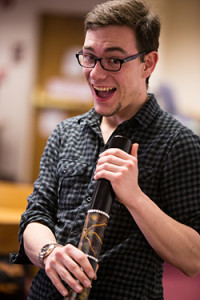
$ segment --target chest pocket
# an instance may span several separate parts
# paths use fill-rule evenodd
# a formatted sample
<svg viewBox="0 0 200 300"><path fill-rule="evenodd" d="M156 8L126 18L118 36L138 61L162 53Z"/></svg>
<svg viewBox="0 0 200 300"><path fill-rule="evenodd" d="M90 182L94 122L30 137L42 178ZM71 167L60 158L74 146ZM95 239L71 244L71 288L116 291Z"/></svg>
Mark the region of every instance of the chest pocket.
<svg viewBox="0 0 200 300"><path fill-rule="evenodd" d="M67 160L63 160L59 161L57 169L57 174L59 179L58 192L58 204L59 208L67 208L68 210L72 210L77 207L77 205L81 204L85 194L88 185L90 180L90 176L87 163L79 158L71 158Z"/></svg>

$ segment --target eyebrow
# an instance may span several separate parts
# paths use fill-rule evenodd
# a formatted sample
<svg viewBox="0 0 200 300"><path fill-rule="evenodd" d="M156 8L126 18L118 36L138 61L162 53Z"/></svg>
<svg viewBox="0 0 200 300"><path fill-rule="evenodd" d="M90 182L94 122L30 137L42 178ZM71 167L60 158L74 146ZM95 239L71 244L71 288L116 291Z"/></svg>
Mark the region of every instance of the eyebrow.
<svg viewBox="0 0 200 300"><path fill-rule="evenodd" d="M123 48L119 47L109 47L104 50L106 54L107 53L117 51L121 52L123 54L127 54L127 53ZM95 52L93 48L88 46L87 48L87 46L82 48L85 50L88 50L94 52Z"/></svg>

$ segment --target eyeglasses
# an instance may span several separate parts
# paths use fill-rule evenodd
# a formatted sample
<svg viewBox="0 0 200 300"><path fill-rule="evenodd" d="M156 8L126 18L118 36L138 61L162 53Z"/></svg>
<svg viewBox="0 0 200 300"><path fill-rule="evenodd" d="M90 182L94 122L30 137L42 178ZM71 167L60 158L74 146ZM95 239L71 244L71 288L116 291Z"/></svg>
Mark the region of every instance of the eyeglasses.
<svg viewBox="0 0 200 300"><path fill-rule="evenodd" d="M107 71L111 71L114 72L119 71L124 63L134 60L139 57L146 54L146 52L138 53L134 55L128 57L124 59L122 59L111 57L103 58L99 58L91 54L86 54L81 50L80 52L76 53L76 57L80 66L84 67L85 68L94 68L97 62L98 61L99 61L102 68Z"/></svg>

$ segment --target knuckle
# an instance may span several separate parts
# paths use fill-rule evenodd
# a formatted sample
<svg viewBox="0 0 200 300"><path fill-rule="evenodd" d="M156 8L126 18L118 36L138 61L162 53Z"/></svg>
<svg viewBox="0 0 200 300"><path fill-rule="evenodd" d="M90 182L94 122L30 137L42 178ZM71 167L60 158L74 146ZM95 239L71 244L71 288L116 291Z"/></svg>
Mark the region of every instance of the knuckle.
<svg viewBox="0 0 200 300"><path fill-rule="evenodd" d="M131 169L134 168L135 164L135 162L132 158L131 160L128 160L127 163L127 169Z"/></svg>
<svg viewBox="0 0 200 300"><path fill-rule="evenodd" d="M48 264L46 265L45 266L45 271L48 276L51 274L51 268L49 264Z"/></svg>
<svg viewBox="0 0 200 300"><path fill-rule="evenodd" d="M69 260L67 263L67 269L71 272L75 270L77 266L73 260Z"/></svg>
<svg viewBox="0 0 200 300"><path fill-rule="evenodd" d="M80 275L80 268L77 264L73 269L73 273L76 277Z"/></svg>
<svg viewBox="0 0 200 300"><path fill-rule="evenodd" d="M59 271L59 275L61 278L61 279L65 280L67 278L68 272L64 269L63 269Z"/></svg>
<svg viewBox="0 0 200 300"><path fill-rule="evenodd" d="M120 173L116 173L115 178L115 182L118 183L119 183L122 177L122 174Z"/></svg>
<svg viewBox="0 0 200 300"><path fill-rule="evenodd" d="M85 261L86 257L86 256L81 250L78 255L79 259L79 261L82 261L80 262Z"/></svg>
<svg viewBox="0 0 200 300"><path fill-rule="evenodd" d="M104 166L105 170L106 168L107 170L110 165L110 163L109 162L105 162ZM112 164L112 161L111 162Z"/></svg>
<svg viewBox="0 0 200 300"><path fill-rule="evenodd" d="M61 258L62 254L62 253L61 249L57 249L59 248L55 249L53 253L54 255L53 254L52 258L54 262L59 259Z"/></svg>
<svg viewBox="0 0 200 300"><path fill-rule="evenodd" d="M78 260L80 263L84 262L86 257L85 256L85 255L81 250L78 255Z"/></svg>
<svg viewBox="0 0 200 300"><path fill-rule="evenodd" d="M49 266L54 266L56 263L56 258L53 254L50 258L49 256Z"/></svg>
<svg viewBox="0 0 200 300"><path fill-rule="evenodd" d="M73 250L73 246L70 244L68 244L64 246L65 250L67 253L71 253Z"/></svg>
<svg viewBox="0 0 200 300"><path fill-rule="evenodd" d="M115 152L118 156L121 152L121 150L119 148L114 148L115 150Z"/></svg>

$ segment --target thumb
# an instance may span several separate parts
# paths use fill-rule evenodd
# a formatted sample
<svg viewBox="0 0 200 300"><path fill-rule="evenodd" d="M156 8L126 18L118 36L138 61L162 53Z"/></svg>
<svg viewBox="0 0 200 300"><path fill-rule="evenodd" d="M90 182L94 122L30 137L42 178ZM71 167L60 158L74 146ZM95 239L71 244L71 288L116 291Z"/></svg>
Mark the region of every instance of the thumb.
<svg viewBox="0 0 200 300"><path fill-rule="evenodd" d="M136 158L137 158L137 154L139 145L136 143L135 142L132 146L131 153L131 155L135 157Z"/></svg>

